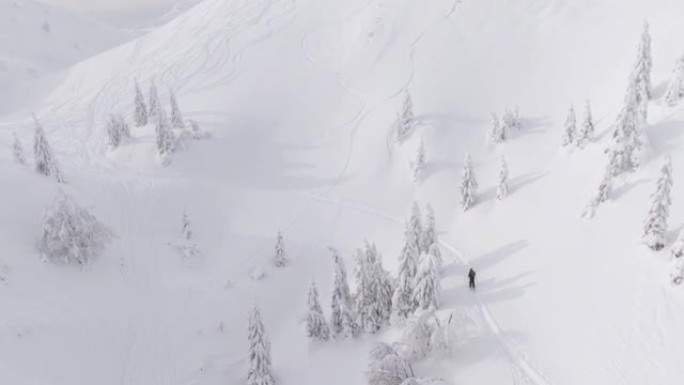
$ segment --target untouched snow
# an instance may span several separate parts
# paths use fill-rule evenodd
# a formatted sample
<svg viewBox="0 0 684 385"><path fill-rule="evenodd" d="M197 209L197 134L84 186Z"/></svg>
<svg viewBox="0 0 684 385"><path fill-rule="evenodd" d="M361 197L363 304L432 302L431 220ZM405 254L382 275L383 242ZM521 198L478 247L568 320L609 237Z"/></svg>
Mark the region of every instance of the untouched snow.
<svg viewBox="0 0 684 385"><path fill-rule="evenodd" d="M377 243L386 267L394 273L403 238L403 225L414 199L434 206L444 255L442 317L455 312L464 332L449 359L428 359L415 366L420 375L442 377L447 384L676 384L684 375L684 294L668 282L668 249L655 254L640 243L641 231L664 155L671 154L675 180L668 238L672 242L683 225L684 161L680 131L684 118L682 108L665 108L660 100L673 66L684 47L681 1L562 0L392 0L313 1L307 0L204 0L143 36L74 65L52 83L47 98L17 101L0 120L0 166L3 185L0 270L0 380L17 385L156 384L245 384L247 364L247 316L253 303L261 305L275 369L280 384L363 384L368 349L373 339L394 340L401 330L395 327L360 340L311 345L304 336L303 323L309 277L316 278L324 311L329 314L332 265L327 246L339 248L352 272L352 253L367 239ZM116 237L99 260L84 269L44 264L35 249L43 209L52 201L58 186L11 160L12 131L16 131L26 150L32 147L31 109L41 120L68 182L61 187L113 229ZM650 155L642 169L618 180L613 197L590 221L580 217L602 176L610 128L620 108L644 18L652 27L654 97L649 116ZM167 168L155 158L152 127L131 128L133 138L113 152L105 146L105 124L110 113L121 113L132 124L134 80L145 92L154 79L166 108L171 88L186 118L195 120L213 136L177 152ZM570 102L581 113L584 100L591 99L598 140L583 150L560 151L563 123ZM490 114L518 104L523 118L521 131L497 148L484 146ZM459 206L457 189L466 152L471 154L480 187L476 205L464 214ZM417 125L411 139L400 145L392 141L392 127L407 89L412 93ZM172 246L181 240L181 217L187 210L201 256L183 261ZM509 164L510 197L495 201L500 152ZM414 184L409 166L422 136L428 160L420 182ZM270 265L278 230L283 233L290 264L282 270ZM464 278L470 265L478 271L478 292L469 292ZM12 63L39 51L20 44L26 51L8 56ZM110 47L107 35L87 35L101 47ZM27 16L40 32L41 15L34 13ZM29 80L12 75L6 78L23 85Z"/></svg>

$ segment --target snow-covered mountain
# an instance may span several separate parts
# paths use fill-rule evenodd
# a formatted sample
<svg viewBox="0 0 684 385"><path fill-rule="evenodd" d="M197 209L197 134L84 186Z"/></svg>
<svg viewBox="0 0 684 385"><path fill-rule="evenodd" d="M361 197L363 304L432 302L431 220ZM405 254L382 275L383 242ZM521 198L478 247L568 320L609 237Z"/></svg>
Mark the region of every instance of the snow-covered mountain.
<svg viewBox="0 0 684 385"><path fill-rule="evenodd" d="M374 341L396 342L407 327L397 323L354 339L312 343L305 333L310 278L316 282L324 315L330 318L334 265L329 246L340 251L355 291L354 256L366 239L376 245L385 269L396 275L413 202L434 207L442 258L440 320L454 319L455 341L450 355L429 357L413 363L416 376L441 378L447 384L614 384L678 384L684 376L679 357L684 356L684 293L670 282L670 249L684 221L683 190L682 105L667 106L663 97L677 59L684 53L683 4L674 0L517 0L351 0L203 0L147 34L96 55L70 56L55 69L70 68L55 78L33 84L48 92L46 98L10 98L8 111L0 121L0 170L3 180L0 273L0 378L12 384L246 384L249 361L248 322L253 304L260 307L278 384L365 384L369 350ZM615 177L608 201L599 206L593 218L581 218L604 176L613 128L624 102L645 20L650 23L652 99L648 102L647 149L638 170ZM44 263L38 250L44 212L61 190L98 218L113 234L102 254L84 267ZM671 157L674 184L665 249L656 253L641 243L644 225L666 155ZM66 184L35 173L31 150L27 166L13 161L13 131L25 149L33 150L34 124L29 111L35 111ZM19 27L44 23L41 12L32 12L20 25L1 23L0 48L10 64L28 59L46 66L37 43ZM586 100L590 102L596 134L585 147L562 146L567 112L572 103L581 126ZM136 125L135 83L147 108L156 99L171 120L171 96L175 97L186 128L158 125L154 112L147 124ZM492 111L504 126L517 107L520 123L501 144L489 144ZM477 182L472 207L462 210L461 178L467 153ZM163 163L158 156L160 131L183 137ZM395 139L407 93L413 106L404 141ZM112 116L121 116L131 131L112 147ZM508 163L508 196L498 201L501 155ZM111 35L87 31L93 47L113 47ZM273 265L279 231L288 263L282 269ZM425 164L415 179L413 167L422 142ZM477 270L477 292L467 290L468 268ZM74 38L54 25L49 36L69 42ZM10 71L7 79L19 87L29 80ZM159 99L149 95L154 83Z"/></svg>

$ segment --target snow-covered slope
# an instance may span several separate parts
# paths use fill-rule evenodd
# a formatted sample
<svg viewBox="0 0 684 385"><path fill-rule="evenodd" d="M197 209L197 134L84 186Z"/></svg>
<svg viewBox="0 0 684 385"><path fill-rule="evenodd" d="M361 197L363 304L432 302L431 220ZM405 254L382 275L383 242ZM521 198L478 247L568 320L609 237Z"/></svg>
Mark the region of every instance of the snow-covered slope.
<svg viewBox="0 0 684 385"><path fill-rule="evenodd" d="M355 341L310 345L301 329L309 277L316 278L327 313L333 267L326 246L336 246L351 265L353 251L367 239L377 243L386 267L394 271L403 239L403 225L414 199L434 206L444 255L442 315L454 311L471 323L449 359L425 361L416 367L420 374L443 377L447 383L598 384L674 384L684 377L680 340L684 338L684 294L667 282L667 251L652 253L640 243L642 225L665 153L673 155L674 181L670 239L682 226L683 153L679 131L684 115L680 108L665 108L660 100L674 61L684 50L684 29L678 17L684 9L678 1L445 0L415 1L205 0L145 36L73 66L37 111L69 183L62 187L112 228L117 236L100 260L83 271L41 263L35 249L42 211L54 197L55 185L11 161L11 151L0 154L3 188L0 242L5 246L0 319L0 378L19 384L242 384L247 371L247 312L254 302L262 307L278 379L281 384L362 384L369 344L375 339L393 340L399 328ZM652 24L654 97L647 130L652 152L641 169L617 181L614 197L590 221L579 217L602 177L610 127L620 108L644 18ZM132 128L134 139L112 152L105 146L105 124L111 112L132 120L134 80L146 91L153 79L167 107L168 89L174 90L184 113L213 135L175 154L169 167L162 167L154 155L152 128ZM582 150L560 151L562 125L570 102L580 108L587 98L592 102L599 140ZM521 131L497 149L484 146L489 114L517 104L523 118ZM465 213L459 208L457 188L466 151L472 155L480 188L477 205ZM418 124L413 136L401 146L392 140L392 128L406 90L412 94ZM179 241L182 210L190 215L201 257L188 266L168 243ZM0 140L9 149L13 129L28 147L33 127L27 113L20 109L0 124ZM504 153L510 166L511 195L502 202L495 201L499 154ZM408 165L421 138L425 141L427 165L420 183L413 183ZM291 264L282 270L270 266L276 234L282 230ZM468 265L478 270L478 294L468 292L464 280ZM251 280L254 270L265 270L264 279Z"/></svg>

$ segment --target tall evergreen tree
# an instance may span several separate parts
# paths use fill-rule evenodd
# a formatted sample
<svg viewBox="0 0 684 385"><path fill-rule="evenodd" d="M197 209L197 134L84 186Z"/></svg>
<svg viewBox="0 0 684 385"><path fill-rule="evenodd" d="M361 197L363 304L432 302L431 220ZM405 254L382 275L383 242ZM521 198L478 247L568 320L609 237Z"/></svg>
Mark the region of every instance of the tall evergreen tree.
<svg viewBox="0 0 684 385"><path fill-rule="evenodd" d="M111 149L117 148L121 143L123 139L130 136L130 132L128 126L120 115L110 114L107 124L107 130L108 144Z"/></svg>
<svg viewBox="0 0 684 385"><path fill-rule="evenodd" d="M52 150L47 140L42 126L35 115L33 117L35 125L34 150L34 154L35 168L37 172L43 175L54 178L59 183L64 183L64 179L59 169L57 161L52 152Z"/></svg>
<svg viewBox="0 0 684 385"><path fill-rule="evenodd" d="M288 261L285 250L284 245L284 240L281 232L279 231L277 234L277 238L275 248L275 252L273 260L273 264L277 267L283 267L287 265Z"/></svg>
<svg viewBox="0 0 684 385"><path fill-rule="evenodd" d="M507 197L509 192L508 183L508 168L506 160L502 154L500 159L500 163L499 182L497 188L497 199L501 201Z"/></svg>
<svg viewBox="0 0 684 385"><path fill-rule="evenodd" d="M567 117L565 122L564 129L562 144L564 146L568 146L574 143L577 139L576 118L574 107L571 105L569 109Z"/></svg>
<svg viewBox="0 0 684 385"><path fill-rule="evenodd" d="M366 250L357 250L356 257L355 275L357 286L357 290L355 294L355 313L357 318L356 322L360 329L368 333L375 333L380 327L382 321L376 311L377 293L377 286L374 281L375 275L375 260L376 256L369 244L366 244Z"/></svg>
<svg viewBox="0 0 684 385"><path fill-rule="evenodd" d="M671 78L666 91L665 96L665 101L668 106L673 106L677 104L680 99L684 96L684 55L677 60L677 61Z"/></svg>
<svg viewBox="0 0 684 385"><path fill-rule="evenodd" d="M144 97L137 81L135 83L134 113L135 125L139 127L148 124L148 114L147 107L145 103Z"/></svg>
<svg viewBox="0 0 684 385"><path fill-rule="evenodd" d="M421 264L416 279L416 284L414 294L414 299L419 309L426 310L432 308L436 309L439 305L440 299L441 288L438 269L438 264L433 255L427 254L421 256Z"/></svg>
<svg viewBox="0 0 684 385"><path fill-rule="evenodd" d="M419 204L415 200L412 207L412 212L411 216L409 220L409 227L408 231L412 233L409 237L407 234L407 240L409 239L415 242L415 246L419 253L422 249L423 245L422 235L423 236L422 216Z"/></svg>
<svg viewBox="0 0 684 385"><path fill-rule="evenodd" d="M331 316L330 323L331 333L334 337L341 338L351 338L356 334L357 328L351 313L351 307L353 303L350 295L346 272L343 262L338 252L331 248L333 258L335 265L333 279L333 287L331 305Z"/></svg>
<svg viewBox="0 0 684 385"><path fill-rule="evenodd" d="M637 50L637 54L633 69L631 76L631 79L639 92L637 96L640 102L649 100L651 96L651 71L652 67L651 40L648 22L644 21L641 38Z"/></svg>
<svg viewBox="0 0 684 385"><path fill-rule="evenodd" d="M636 90L630 86L625 99L625 103L616 123L612 134L611 161L611 167L614 176L633 170L640 165L640 155L645 145L645 138L641 129L642 124L639 118Z"/></svg>
<svg viewBox="0 0 684 385"><path fill-rule="evenodd" d="M175 139L166 115L164 109L160 108L156 112L156 128L155 132L156 136L156 143L158 154L166 162L168 162L169 158L175 147Z"/></svg>
<svg viewBox="0 0 684 385"><path fill-rule="evenodd" d="M275 385L275 380L273 376L271 364L271 354L270 343L266 337L261 315L260 310L255 306L250 314L248 335L250 346L248 378L247 379L248 385Z"/></svg>
<svg viewBox="0 0 684 385"><path fill-rule="evenodd" d="M22 165L26 165L27 163L24 150L22 145L16 133L17 132L13 132L13 155L14 161L18 164Z"/></svg>
<svg viewBox="0 0 684 385"><path fill-rule="evenodd" d="M413 107L412 99L410 94L407 90L404 94L404 98L403 102L402 109L398 122L397 131L397 141L402 142L410 135L414 118Z"/></svg>
<svg viewBox="0 0 684 385"><path fill-rule="evenodd" d="M400 264L397 283L394 291L392 300L394 308L394 312L397 317L404 319L416 309L416 305L413 296L414 283L407 269L406 261L404 259Z"/></svg>
<svg viewBox="0 0 684 385"><path fill-rule="evenodd" d="M353 300L349 286L348 282L346 266L338 251L331 247L329 249L331 253L334 264L335 276L340 278L340 289L341 297L345 305L349 308L351 308L353 304Z"/></svg>
<svg viewBox="0 0 684 385"><path fill-rule="evenodd" d="M592 141L594 136L594 126L592 114L590 104L587 100L585 107L582 123L579 129L577 140L577 144L579 147L583 147Z"/></svg>
<svg viewBox="0 0 684 385"><path fill-rule="evenodd" d="M496 144L506 140L506 132L507 124L501 125L497 116L493 111L491 114L491 119L490 124L489 131L487 135L487 141L492 144Z"/></svg>
<svg viewBox="0 0 684 385"><path fill-rule="evenodd" d="M461 198L461 205L464 211L467 211L476 201L476 192L478 185L474 174L472 160L469 154L467 154L465 160L460 188Z"/></svg>
<svg viewBox="0 0 684 385"><path fill-rule="evenodd" d="M434 245L438 244L438 236L436 228L436 223L434 211L433 207L429 204L427 204L426 209L426 219L422 234L421 241L421 250L425 252L429 251L430 247Z"/></svg>
<svg viewBox="0 0 684 385"><path fill-rule="evenodd" d="M667 220L669 216L669 210L671 203L672 169L670 158L668 157L666 163L662 168L660 177L658 181L656 190L652 196L652 204L645 222L643 241L647 246L656 251L662 249L665 244L665 234L667 230Z"/></svg>
<svg viewBox="0 0 684 385"><path fill-rule="evenodd" d="M330 331L321 307L319 301L318 291L316 287L315 283L312 279L310 282L308 298L308 302L307 302L309 311L307 317L306 334L310 339L314 339L322 341L327 341L330 337Z"/></svg>
<svg viewBox="0 0 684 385"><path fill-rule="evenodd" d="M420 144L418 150L415 161L413 164L413 177L414 181L419 181L426 163L426 157L424 143L421 137Z"/></svg>
<svg viewBox="0 0 684 385"><path fill-rule="evenodd" d="M161 105L156 84L153 79L150 86L149 96L149 100L148 113L149 119L154 121L158 119L159 114L161 114L163 109Z"/></svg>
<svg viewBox="0 0 684 385"><path fill-rule="evenodd" d="M182 220L182 236L185 240L189 240L188 241L192 239L193 233L191 228L191 224L186 210L183 211Z"/></svg>
<svg viewBox="0 0 684 385"><path fill-rule="evenodd" d="M177 100L175 94L172 90L169 90L170 95L171 115L171 123L174 128L184 128L185 126L183 119L182 114L178 106Z"/></svg>
<svg viewBox="0 0 684 385"><path fill-rule="evenodd" d="M582 215L585 217L594 217L598 206L609 199L613 184L614 172L611 168L611 166L614 162L614 160L617 155L616 153L611 153L611 159L604 173L604 175L598 189L597 195L592 199Z"/></svg>

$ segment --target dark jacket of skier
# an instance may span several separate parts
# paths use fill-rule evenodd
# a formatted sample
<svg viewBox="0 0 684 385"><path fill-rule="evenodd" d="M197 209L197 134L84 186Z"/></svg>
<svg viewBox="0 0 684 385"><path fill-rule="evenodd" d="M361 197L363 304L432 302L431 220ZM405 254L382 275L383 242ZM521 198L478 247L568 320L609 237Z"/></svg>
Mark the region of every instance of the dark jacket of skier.
<svg viewBox="0 0 684 385"><path fill-rule="evenodd" d="M469 283L469 288L471 289L475 289L475 281L476 273L471 267L468 273Z"/></svg>

